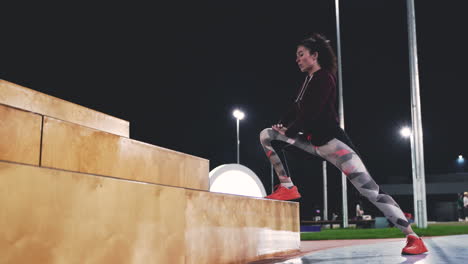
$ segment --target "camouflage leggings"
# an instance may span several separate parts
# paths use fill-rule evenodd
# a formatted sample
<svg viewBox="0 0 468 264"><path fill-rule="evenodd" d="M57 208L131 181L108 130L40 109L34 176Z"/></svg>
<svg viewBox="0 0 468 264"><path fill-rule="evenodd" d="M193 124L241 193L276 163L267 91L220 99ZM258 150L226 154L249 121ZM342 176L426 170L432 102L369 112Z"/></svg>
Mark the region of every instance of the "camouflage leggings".
<svg viewBox="0 0 468 264"><path fill-rule="evenodd" d="M408 228L409 224L398 204L394 200L391 196L381 191L379 187L370 175L367 170L361 159L351 147L336 138L321 146L313 146L310 142L300 138L293 139L285 136L270 128L266 128L260 134L260 141L264 150L281 182L288 182L289 178L284 169L282 162L271 145L272 140L276 140L286 142L306 152L322 158L326 160L334 165L343 172L360 193L364 196L380 210L385 215L387 219L406 234L410 229Z"/></svg>

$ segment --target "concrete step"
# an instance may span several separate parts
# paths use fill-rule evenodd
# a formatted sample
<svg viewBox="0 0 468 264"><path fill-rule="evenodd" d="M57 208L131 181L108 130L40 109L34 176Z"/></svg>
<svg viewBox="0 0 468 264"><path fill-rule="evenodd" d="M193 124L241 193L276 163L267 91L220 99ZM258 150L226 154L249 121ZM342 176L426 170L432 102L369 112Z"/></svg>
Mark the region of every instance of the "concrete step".
<svg viewBox="0 0 468 264"><path fill-rule="evenodd" d="M16 109L2 105L0 105L0 160L4 160L35 165L39 165L40 157L41 136L42 122L42 116L32 113Z"/></svg>
<svg viewBox="0 0 468 264"><path fill-rule="evenodd" d="M52 117L107 132L126 137L129 137L129 122L85 107L28 88L0 79L0 104L9 106L43 115Z"/></svg>
<svg viewBox="0 0 468 264"><path fill-rule="evenodd" d="M0 227L0 249L0 263L85 263L89 264L106 263L120 264L139 263L188 263L192 264L209 263L243 263L289 252L298 252L300 243L298 203L277 201L151 184L99 176L0 161Z"/></svg>
<svg viewBox="0 0 468 264"><path fill-rule="evenodd" d="M41 166L72 171L95 174L145 182L202 190L209 190L209 161L198 157L160 147L131 139L48 117L44 117L42 143Z"/></svg>
<svg viewBox="0 0 468 264"><path fill-rule="evenodd" d="M0 104L0 160L22 163L78 172L89 173L126 179L203 190L209 190L209 161L201 158L167 149L72 123L6 106Z"/></svg>

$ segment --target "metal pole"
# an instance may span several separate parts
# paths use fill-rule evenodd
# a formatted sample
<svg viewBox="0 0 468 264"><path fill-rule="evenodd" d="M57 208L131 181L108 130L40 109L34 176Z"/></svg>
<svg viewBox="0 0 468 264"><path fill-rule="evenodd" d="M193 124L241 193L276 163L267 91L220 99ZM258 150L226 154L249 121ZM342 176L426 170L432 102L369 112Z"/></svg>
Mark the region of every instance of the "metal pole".
<svg viewBox="0 0 468 264"><path fill-rule="evenodd" d="M412 156L413 186L414 205L415 215L415 221L418 228L427 228L427 218L426 199L425 180L424 157L422 124L420 99L419 80L418 66L417 51L416 32L415 13L414 0L407 0L407 10L408 28L410 63L411 85L411 104L412 126L412 131L411 136L412 142L411 146Z"/></svg>
<svg viewBox="0 0 468 264"><path fill-rule="evenodd" d="M325 161L323 161L323 191L324 198L323 213L323 220L328 220L328 212L327 193L327 162Z"/></svg>
<svg viewBox="0 0 468 264"><path fill-rule="evenodd" d="M413 125L412 127L410 137L410 147L412 164L412 168L413 186L413 205L414 211L413 213L415 222L418 226L419 215L418 217L418 206L417 202L418 192L416 186L416 182L417 182L414 177L417 175L416 160L415 153L414 149L415 149L414 145L414 141L415 141L413 136L414 132Z"/></svg>
<svg viewBox="0 0 468 264"><path fill-rule="evenodd" d="M239 165L240 161L239 148L240 143L239 136L239 120L240 119L236 118L237 122L236 121L237 125L237 162Z"/></svg>
<svg viewBox="0 0 468 264"><path fill-rule="evenodd" d="M339 8L339 0L335 0L336 20L337 47L338 84L339 107L340 127L344 130L344 113L343 92L342 78L341 55L340 31ZM343 226L344 228L348 227L348 215L347 192L347 180L346 175L342 172L342 192Z"/></svg>

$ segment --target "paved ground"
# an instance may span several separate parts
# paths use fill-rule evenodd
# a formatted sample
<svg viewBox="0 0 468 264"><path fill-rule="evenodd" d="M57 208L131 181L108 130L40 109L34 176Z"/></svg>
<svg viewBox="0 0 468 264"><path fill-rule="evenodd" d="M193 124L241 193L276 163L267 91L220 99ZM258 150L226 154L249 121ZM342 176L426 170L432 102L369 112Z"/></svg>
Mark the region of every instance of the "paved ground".
<svg viewBox="0 0 468 264"><path fill-rule="evenodd" d="M442 263L447 264L454 263L459 264L464 263L468 263L468 235L458 235L454 236L430 237L423 238L427 247L429 252L425 254L412 256L405 256L401 255L401 250L404 246L406 241L400 238L392 239L340 240L312 241L305 241L301 242L301 252L296 254L287 255L266 260L251 262L249 264L268 264L272 263L283 264L301 264L318 263L325 264L338 263L342 264L353 263L383 263L393 264L397 263L404 264L410 263L425 264Z"/></svg>

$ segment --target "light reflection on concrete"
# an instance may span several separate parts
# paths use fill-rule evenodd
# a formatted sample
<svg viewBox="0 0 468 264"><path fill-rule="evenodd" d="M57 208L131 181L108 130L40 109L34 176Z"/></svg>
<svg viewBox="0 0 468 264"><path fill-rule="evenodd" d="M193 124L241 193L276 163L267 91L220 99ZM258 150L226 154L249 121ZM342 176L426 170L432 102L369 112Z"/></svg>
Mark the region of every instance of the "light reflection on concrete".
<svg viewBox="0 0 468 264"><path fill-rule="evenodd" d="M300 233L296 232L281 230L277 230L262 228L248 228L249 232L253 234L257 233L257 239L258 249L257 254L259 255L270 254L283 251L284 252L292 250L300 250Z"/></svg>
<svg viewBox="0 0 468 264"><path fill-rule="evenodd" d="M434 237L424 239L429 252L421 255L408 255L410 256L401 255L401 249L405 246L405 241L399 242L382 242L373 244L352 246L331 249L315 252L299 258L292 259L282 262L276 263L291 264L301 264L318 263L322 264L337 263L343 264L350 263L363 263L406 264L416 264L463 263L468 263L468 235L458 235L454 236Z"/></svg>

